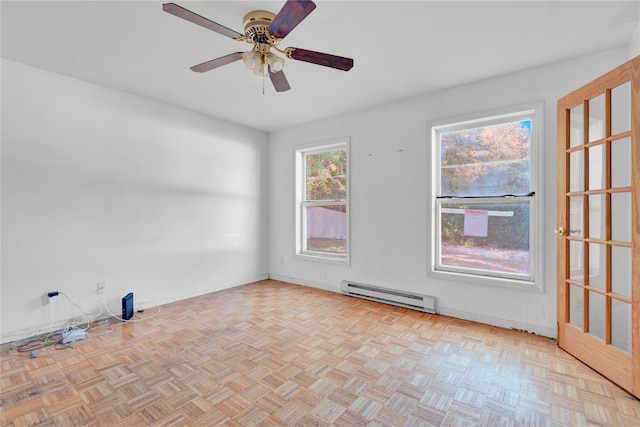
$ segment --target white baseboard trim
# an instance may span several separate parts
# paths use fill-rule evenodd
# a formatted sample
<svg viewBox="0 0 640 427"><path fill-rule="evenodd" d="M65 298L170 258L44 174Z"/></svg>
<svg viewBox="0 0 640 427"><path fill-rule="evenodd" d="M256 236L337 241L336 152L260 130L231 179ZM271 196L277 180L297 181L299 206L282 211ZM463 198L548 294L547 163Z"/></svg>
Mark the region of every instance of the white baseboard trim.
<svg viewBox="0 0 640 427"><path fill-rule="evenodd" d="M226 282L210 287L191 292L172 295L168 297L153 301L154 304L163 305L211 293L268 279L269 274L262 274L257 276L231 282ZM3 333L0 337L0 344L5 344L11 342L21 341L28 338L44 334L62 329L73 320L73 318L57 320L53 325L46 324L36 325L24 329ZM114 313L119 314L119 309ZM113 305L110 302L109 306Z"/></svg>
<svg viewBox="0 0 640 427"><path fill-rule="evenodd" d="M285 276L271 274L270 279L298 285L310 287L333 292L340 293L340 286L338 285L334 286L324 283L317 282Z"/></svg>
<svg viewBox="0 0 640 427"><path fill-rule="evenodd" d="M507 329L515 329L554 339L557 339L557 330L555 329L494 317L445 307L439 305L437 310L438 314L446 316L480 323ZM270 275L271 279L294 284L311 287L334 292L341 293L340 286L333 286L323 283L316 282L284 276L276 275Z"/></svg>
<svg viewBox="0 0 640 427"><path fill-rule="evenodd" d="M533 325L495 317L474 313L438 306L438 314L446 316L475 322L503 328L508 329L514 329L550 338L557 339L557 330L537 325Z"/></svg>

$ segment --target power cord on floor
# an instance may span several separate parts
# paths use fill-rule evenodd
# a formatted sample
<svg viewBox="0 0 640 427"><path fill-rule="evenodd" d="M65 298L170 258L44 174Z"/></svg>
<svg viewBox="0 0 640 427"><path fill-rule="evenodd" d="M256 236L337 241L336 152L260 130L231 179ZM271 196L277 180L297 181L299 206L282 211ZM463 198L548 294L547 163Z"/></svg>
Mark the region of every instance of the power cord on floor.
<svg viewBox="0 0 640 427"><path fill-rule="evenodd" d="M113 313L108 307L104 298L102 298L101 301L104 308L109 315L114 318L120 321L130 323L140 322L144 321L149 320L155 317L159 314L161 310L161 306L155 303L151 302L144 302L140 304L150 304L151 309L152 308L156 307L156 311L150 315L142 318L136 318L126 319ZM136 313L141 313L145 311L149 307L137 308Z"/></svg>
<svg viewBox="0 0 640 427"><path fill-rule="evenodd" d="M25 339L6 347L2 352L2 357L13 356L8 352L14 350L18 352L18 356L24 353L29 353L28 357L33 358L38 357L38 350L45 348L52 348L56 350L63 350L73 348L74 342L62 343L63 338L72 330L82 330L89 336L95 337L108 334L112 332L113 328L107 318L104 318L106 312L111 317L120 321L130 323L140 322L152 319L158 315L161 310L161 306L152 302L144 302L139 304L136 313L142 313L151 308L157 309L152 314L142 318L138 317L126 320L112 312L107 305L104 296L100 300L100 311L94 314L85 312L80 305L71 300L64 292L59 292L69 303L77 308L82 314L84 318L79 320L73 320L67 323L63 328L48 332ZM51 329L55 321L55 315L50 304L49 309L49 316L51 320L47 329ZM99 328L104 329L100 333Z"/></svg>
<svg viewBox="0 0 640 427"><path fill-rule="evenodd" d="M24 340L16 342L11 345L6 347L2 352L3 357L15 356L18 357L27 357L32 358L41 357L40 350L47 348L52 348L56 350L63 350L73 348L73 343L62 344L63 330L57 330L48 333L33 337L28 338ZM10 354L9 351L17 351L19 354ZM23 353L29 353L29 356L24 356Z"/></svg>

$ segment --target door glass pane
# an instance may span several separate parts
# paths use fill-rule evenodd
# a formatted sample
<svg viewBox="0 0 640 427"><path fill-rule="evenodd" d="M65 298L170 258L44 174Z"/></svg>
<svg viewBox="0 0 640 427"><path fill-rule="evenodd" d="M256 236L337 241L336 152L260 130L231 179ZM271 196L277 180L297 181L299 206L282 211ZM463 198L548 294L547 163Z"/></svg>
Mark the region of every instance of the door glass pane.
<svg viewBox="0 0 640 427"><path fill-rule="evenodd" d="M584 258L583 243L578 241L569 241L569 258L570 262L569 269L569 279L584 285L584 264L583 260Z"/></svg>
<svg viewBox="0 0 640 427"><path fill-rule="evenodd" d="M569 198L569 234L572 236L576 236L583 237L583 196L574 196Z"/></svg>
<svg viewBox="0 0 640 427"><path fill-rule="evenodd" d="M589 246L589 285L604 290L606 282L606 261L605 246L603 245L590 243Z"/></svg>
<svg viewBox="0 0 640 427"><path fill-rule="evenodd" d="M589 333L594 336L604 341L605 339L605 296L596 292L590 291L589 294Z"/></svg>
<svg viewBox="0 0 640 427"><path fill-rule="evenodd" d="M622 139L616 140L611 143L611 157L612 166L611 170L612 174L612 188L626 187L631 186L631 138L624 138Z"/></svg>
<svg viewBox="0 0 640 427"><path fill-rule="evenodd" d="M631 130L631 81L612 89L611 94L612 135L614 135Z"/></svg>
<svg viewBox="0 0 640 427"><path fill-rule="evenodd" d="M570 180L569 191L573 192L578 191L584 191L584 151L577 151L570 153Z"/></svg>
<svg viewBox="0 0 640 427"><path fill-rule="evenodd" d="M530 271L529 224L530 205L528 201L514 203L479 203L441 202L441 266L483 270L490 272L509 273L528 275Z"/></svg>
<svg viewBox="0 0 640 427"><path fill-rule="evenodd" d="M591 142L604 138L604 125L605 111L604 94L602 94L588 101L589 103L589 137L588 141Z"/></svg>
<svg viewBox="0 0 640 427"><path fill-rule="evenodd" d="M604 152L603 148L604 145L599 145L589 148L589 190L603 189L605 184Z"/></svg>
<svg viewBox="0 0 640 427"><path fill-rule="evenodd" d="M569 119L570 125L570 147L573 147L584 144L583 139L583 125L584 121L583 104L578 105L570 110L570 115Z"/></svg>
<svg viewBox="0 0 640 427"><path fill-rule="evenodd" d="M629 298L631 298L632 289L631 284L632 282L631 277L632 273L631 264L631 257L632 253L631 248L626 247L612 246L612 292L619 295Z"/></svg>
<svg viewBox="0 0 640 427"><path fill-rule="evenodd" d="M613 193L611 196L612 230L612 240L631 242L631 238L632 234L631 229L631 193L627 192L623 193Z"/></svg>
<svg viewBox="0 0 640 427"><path fill-rule="evenodd" d="M612 299L611 340L611 344L617 348L627 353L631 354L631 349L632 333L631 329L632 323L632 310L631 305L625 302L614 299Z"/></svg>
<svg viewBox="0 0 640 427"><path fill-rule="evenodd" d="M569 285L569 300L570 304L569 309L569 322L583 331L584 325L584 319L583 315L584 305L584 292L583 288L577 286Z"/></svg>
<svg viewBox="0 0 640 427"><path fill-rule="evenodd" d="M604 195L591 195L589 198L589 238L604 239L606 235L605 224L605 214L604 216L605 208L605 199Z"/></svg>

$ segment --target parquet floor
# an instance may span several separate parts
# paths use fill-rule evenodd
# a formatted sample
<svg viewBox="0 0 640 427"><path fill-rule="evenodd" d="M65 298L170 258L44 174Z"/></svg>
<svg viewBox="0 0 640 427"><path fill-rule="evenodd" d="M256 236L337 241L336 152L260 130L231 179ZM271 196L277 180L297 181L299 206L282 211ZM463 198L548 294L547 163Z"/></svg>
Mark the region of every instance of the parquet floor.
<svg viewBox="0 0 640 427"><path fill-rule="evenodd" d="M89 337L66 350L42 349L35 359L2 346L0 420L2 426L42 425L123 426L151 425L158 426L209 426L288 425L317 426L640 426L640 402L561 350L552 339L366 301L324 291L273 281L264 281L163 306L161 313L151 320L135 323L115 323L110 334Z"/></svg>

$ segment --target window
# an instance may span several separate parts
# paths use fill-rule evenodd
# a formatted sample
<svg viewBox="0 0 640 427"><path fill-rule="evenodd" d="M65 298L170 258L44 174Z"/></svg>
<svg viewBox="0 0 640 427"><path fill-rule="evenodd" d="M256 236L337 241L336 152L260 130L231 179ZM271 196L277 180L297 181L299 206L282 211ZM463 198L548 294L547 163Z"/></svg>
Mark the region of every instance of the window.
<svg viewBox="0 0 640 427"><path fill-rule="evenodd" d="M538 233L540 215L536 192L539 162L536 154L541 131L541 102L526 107L431 125L433 178L433 270L482 278L491 278L494 282L534 286L541 258L537 252L540 245Z"/></svg>
<svg viewBox="0 0 640 427"><path fill-rule="evenodd" d="M296 254L307 257L344 263L348 263L348 232L349 228L348 213L348 140L341 140L330 143L297 149L296 158Z"/></svg>

